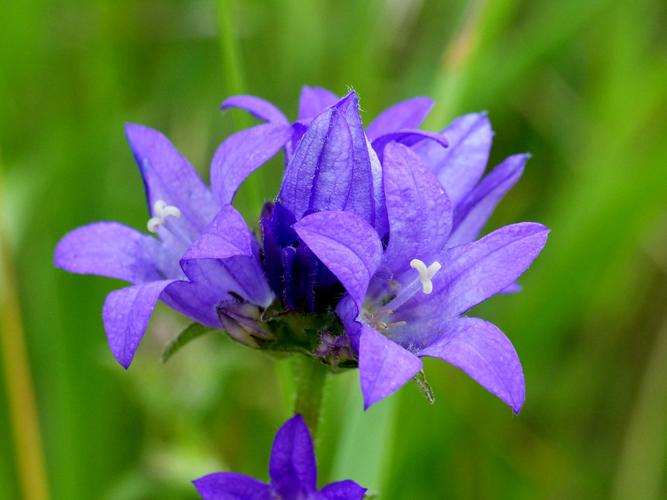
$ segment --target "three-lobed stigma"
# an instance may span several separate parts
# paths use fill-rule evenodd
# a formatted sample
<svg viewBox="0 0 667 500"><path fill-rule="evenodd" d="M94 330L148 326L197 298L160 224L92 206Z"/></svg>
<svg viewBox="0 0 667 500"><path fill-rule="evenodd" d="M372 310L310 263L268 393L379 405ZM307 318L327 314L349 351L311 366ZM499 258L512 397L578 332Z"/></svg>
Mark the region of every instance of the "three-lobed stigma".
<svg viewBox="0 0 667 500"><path fill-rule="evenodd" d="M157 200L153 206L153 217L150 218L147 224L147 229L151 232L156 233L165 223L167 217L171 216L180 219L181 213L180 209L173 205L169 205L163 200Z"/></svg>
<svg viewBox="0 0 667 500"><path fill-rule="evenodd" d="M422 286L422 292L427 295L432 293L433 289L433 285L432 280L435 275L442 267L438 261L435 261L428 266L421 260L416 258L411 260L410 266L419 273L419 280Z"/></svg>

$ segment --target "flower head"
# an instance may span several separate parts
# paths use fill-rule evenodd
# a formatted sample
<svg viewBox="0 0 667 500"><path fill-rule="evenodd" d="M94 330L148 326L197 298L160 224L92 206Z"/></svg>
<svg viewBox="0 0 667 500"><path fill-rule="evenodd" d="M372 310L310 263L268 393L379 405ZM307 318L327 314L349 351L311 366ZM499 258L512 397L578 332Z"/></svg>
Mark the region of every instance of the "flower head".
<svg viewBox="0 0 667 500"><path fill-rule="evenodd" d="M479 319L462 316L472 307L494 295L517 290L516 281L545 245L548 230L540 224L524 223L506 226L475 242L496 205L521 176L528 155L510 156L483 179L493 134L485 113L469 114L455 120L439 134L416 130L430 108L431 100L419 98L400 103L383 112L364 131L354 92L337 101L327 90L306 88L302 93L299 120L293 124L294 131L281 190L275 202L266 206L261 219L264 269L272 289L287 310L298 313L317 313L335 308L346 340L324 331L313 354L351 352L358 363L366 408L390 394L421 371L421 356L438 357L462 369L518 412L523 402L525 390L522 369L513 346L496 326ZM230 101L271 122L271 118L257 110L257 101L246 102L234 98Z"/></svg>
<svg viewBox="0 0 667 500"><path fill-rule="evenodd" d="M486 113L474 113L459 117L439 133L418 130L432 103L428 98L416 98L393 105L364 128L354 91L339 99L325 88L303 87L297 119L292 123L273 105L254 96L236 96L224 101L222 108L240 107L266 122L228 137L217 150L211 163L211 190L204 186L190 165L161 134L139 126L128 126L128 136L144 180L151 213L146 227L158 236L153 238L116 223L99 223L76 230L65 237L56 250L56 265L74 272L101 274L130 281L134 286L110 293L103 312L111 350L124 367L129 365L158 298L202 324L226 330L235 340L260 349L306 353L335 369L358 366L366 408L387 396L421 372L423 356L436 357L458 367L518 412L526 394L521 366L512 344L494 324L464 316L469 309L496 294L517 291L517 279L541 252L549 230L537 223L508 225L477 239L497 204L520 178L528 155L511 155L484 177L493 135ZM287 160L279 195L262 209L259 240L231 204L240 185L254 171L283 148Z"/></svg>
<svg viewBox="0 0 667 500"><path fill-rule="evenodd" d="M195 487L204 500L236 499L241 500L268 500L279 498L286 500L355 500L363 498L366 490L353 481L349 480L332 483L319 490L317 488L317 469L312 440L308 429L302 417L298 414L286 422L278 431L274 440L269 467L270 482L267 484L245 475L231 472L222 472L206 475L194 481Z"/></svg>
<svg viewBox="0 0 667 500"><path fill-rule="evenodd" d="M512 344L497 327L483 320L461 316L470 308L512 286L543 248L549 231L540 224L522 223L504 227L477 241L472 241L499 199L499 192L507 191L508 177L515 182L526 156L511 157L474 188L456 208L437 178L416 153L405 145L389 144L384 152L383 179L389 226L389 240L385 246L378 233L354 214L338 211L330 211L311 214L295 225L295 230L309 247L340 280L348 293L337 306L338 314L358 353L361 384L366 407L386 397L419 373L422 367L420 356L437 357L458 367L518 412L523 403L525 391L521 366Z"/></svg>

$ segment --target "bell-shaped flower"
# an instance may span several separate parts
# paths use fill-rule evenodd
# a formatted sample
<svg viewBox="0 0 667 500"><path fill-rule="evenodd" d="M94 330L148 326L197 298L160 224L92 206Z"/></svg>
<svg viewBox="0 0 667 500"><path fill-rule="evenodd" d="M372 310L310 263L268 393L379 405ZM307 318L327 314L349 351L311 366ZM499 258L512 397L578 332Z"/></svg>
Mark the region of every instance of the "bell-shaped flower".
<svg viewBox="0 0 667 500"><path fill-rule="evenodd" d="M488 207L495 204L507 176L495 173L507 169L516 171L516 164L523 166L524 157L512 157L470 191L469 201L457 222L453 204L438 179L415 152L404 144L387 144L383 166L383 183L389 227L388 243L384 246L378 232L364 220L350 212L329 211L309 214L293 226L299 236L345 287L347 295L338 305L338 314L358 354L361 386L366 408L386 397L419 373L422 368L421 356L436 357L458 367L518 412L525 397L524 377L518 357L511 343L497 327L483 320L462 316L472 307L513 285L541 251L547 239L548 229L537 223L521 223L503 227L476 241L465 241L481 229L480 221L488 216ZM450 245L449 240L465 230L466 236L460 244Z"/></svg>
<svg viewBox="0 0 667 500"><path fill-rule="evenodd" d="M59 243L55 251L55 265L70 272L105 276L131 282L131 286L111 292L106 299L103 309L103 318L109 345L114 356L124 368L129 366L143 336L155 305L160 300L202 324L220 328L217 306L222 300L238 297L266 307L272 302L273 296L260 268L258 244L240 215L230 206L221 206L190 164L161 133L143 126L129 124L126 128L126 134L143 179L149 210L148 230L151 236L116 222L93 223L70 232ZM257 155L238 159L242 167L275 155L283 145L259 140L245 144L255 148ZM224 224L223 236L215 240L200 237L211 233Z"/></svg>

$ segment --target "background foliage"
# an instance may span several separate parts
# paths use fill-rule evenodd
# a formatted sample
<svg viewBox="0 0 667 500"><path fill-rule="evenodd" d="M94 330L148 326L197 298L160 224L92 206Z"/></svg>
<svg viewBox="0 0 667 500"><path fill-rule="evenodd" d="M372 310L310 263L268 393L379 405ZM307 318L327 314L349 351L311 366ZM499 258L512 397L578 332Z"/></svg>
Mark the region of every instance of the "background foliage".
<svg viewBox="0 0 667 500"><path fill-rule="evenodd" d="M519 418L455 369L439 363L425 363L437 400L432 407L410 386L362 416L355 373L340 376L330 385L318 448L321 480L354 478L393 499L416 498L498 499L575 498L657 499L667 497L667 225L667 6L659 0L521 1L338 0L140 1L2 0L0 39L0 240L2 244L0 376L0 497L22 499L20 475L29 470L31 498L50 498L123 500L195 498L189 480L207 472L229 468L264 477L273 433L290 414L290 362L279 362L214 335L197 340L162 366L158 354L184 321L162 308L128 373L113 362L105 343L100 312L104 294L117 285L105 279L72 276L52 268L52 248L65 231L90 221L114 219L142 228L147 218L140 179L123 136L123 122L140 122L164 131L205 176L214 147L233 130L250 124L240 112L219 113L215 107L227 95L243 91L269 98L294 117L301 84L324 85L342 94L351 85L361 94L365 122L392 101L423 94L439 99L428 126L436 130L458 113L488 109L496 131L493 161L526 149L534 154L523 179L498 209L492 226L523 219L543 222L553 229L549 247L523 280L523 294L492 299L480 313L506 330L522 357L527 381L528 400ZM251 222L277 186L281 166L275 162L245 185L238 204ZM35 395L48 484L39 473L40 445L31 438L30 401ZM22 373L21 340L26 343L30 372Z"/></svg>

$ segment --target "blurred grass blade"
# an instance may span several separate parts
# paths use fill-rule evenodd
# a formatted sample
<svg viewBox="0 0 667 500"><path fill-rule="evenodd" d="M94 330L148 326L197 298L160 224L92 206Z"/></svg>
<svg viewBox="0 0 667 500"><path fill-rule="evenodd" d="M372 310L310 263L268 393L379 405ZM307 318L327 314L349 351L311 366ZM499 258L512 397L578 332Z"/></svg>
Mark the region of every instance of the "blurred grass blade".
<svg viewBox="0 0 667 500"><path fill-rule="evenodd" d="M349 390L342 420L345 424L342 429L342 435L338 441L338 448L334 460L332 478L352 478L360 484L369 489L369 493L379 493L381 498L384 497L382 488L385 481L392 454L395 420L399 396L395 394L373 406L368 411L363 411L363 403L360 389L357 384L352 384Z"/></svg>
<svg viewBox="0 0 667 500"><path fill-rule="evenodd" d="M161 362L165 363L177 352L187 344L209 332L215 330L198 323L192 323L183 330L173 339L169 343L165 348L161 356Z"/></svg>
<svg viewBox="0 0 667 500"><path fill-rule="evenodd" d="M234 28L232 9L233 7L233 0L217 0L217 11L219 30L219 35L222 52L224 74L226 86L226 91L230 94L241 94L245 92L244 77L237 46Z"/></svg>
<svg viewBox="0 0 667 500"><path fill-rule="evenodd" d="M243 94L247 93L244 78L244 72L236 36L235 25L233 17L234 0L217 0L218 33L222 55L223 71L225 83L226 96ZM263 176L255 175L245 181L244 189L249 195L249 203L243 203L243 211L246 215L254 211L260 210L264 202L262 195L264 183ZM248 128L252 123L250 117L244 112L234 112L234 128L238 130Z"/></svg>
<svg viewBox="0 0 667 500"><path fill-rule="evenodd" d="M657 500L661 498L661 483L665 476L665 450L667 446L667 429L665 425L665 416L667 412L667 321L665 321L656 340L640 389L635 407L631 416L615 482L614 500L624 500L630 498L640 498L644 500Z"/></svg>
<svg viewBox="0 0 667 500"><path fill-rule="evenodd" d="M27 500L45 500L49 498L41 437L31 374L27 355L19 302L15 286L17 282L14 271L4 219L5 208L2 164L0 162L0 323L1 327L0 340L0 348L3 359L11 422L13 431L16 461L23 497Z"/></svg>

